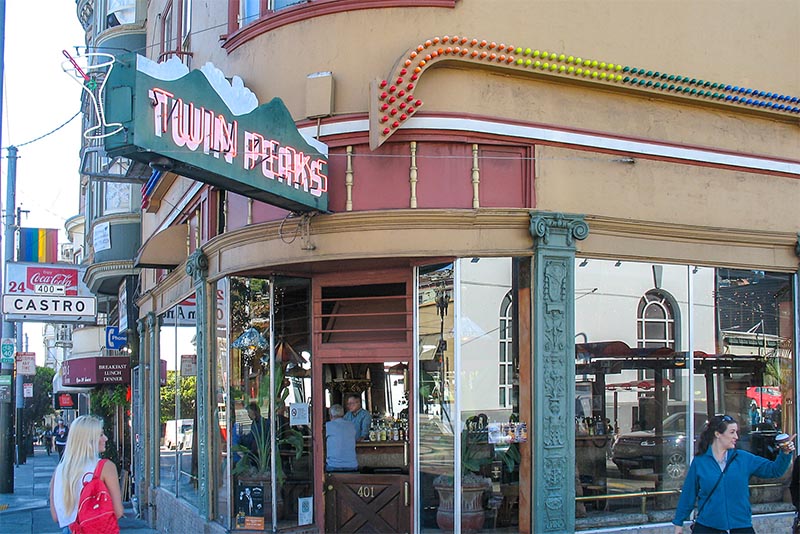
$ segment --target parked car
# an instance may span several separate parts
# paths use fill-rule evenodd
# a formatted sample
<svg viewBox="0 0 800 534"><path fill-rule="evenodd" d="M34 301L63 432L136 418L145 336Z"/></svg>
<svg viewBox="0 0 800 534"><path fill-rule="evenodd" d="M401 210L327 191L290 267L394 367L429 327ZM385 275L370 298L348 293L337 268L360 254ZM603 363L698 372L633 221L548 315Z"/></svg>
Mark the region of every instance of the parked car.
<svg viewBox="0 0 800 534"><path fill-rule="evenodd" d="M643 469L650 468L655 470L656 459L659 454L663 457L663 468L665 477L672 479L681 479L687 470L686 453L686 414L682 412L668 416L663 422L663 433L659 435L655 434L655 429L620 434L612 445L612 460L617 466L624 477L633 469ZM695 435L699 435L703 428L707 418L705 414L694 413Z"/></svg>
<svg viewBox="0 0 800 534"><path fill-rule="evenodd" d="M657 435L654 429L620 434L612 445L612 460L617 466L623 476L627 476L633 469L655 469L656 459L660 452L663 459L663 474L666 479L680 479L684 477L688 467L686 460L686 414L682 412L670 415L663 422L663 434ZM736 447L770 459L776 458L778 449L773 440L778 432L770 424L759 424L753 432L741 433ZM694 413L695 439L699 436L705 425L707 418L705 413Z"/></svg>

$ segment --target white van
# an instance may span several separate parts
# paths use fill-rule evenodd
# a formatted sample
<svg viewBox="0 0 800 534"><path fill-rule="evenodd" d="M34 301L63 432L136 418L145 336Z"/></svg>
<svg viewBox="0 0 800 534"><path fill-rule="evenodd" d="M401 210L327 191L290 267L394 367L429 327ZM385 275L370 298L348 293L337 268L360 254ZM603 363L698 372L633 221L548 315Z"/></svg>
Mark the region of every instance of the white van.
<svg viewBox="0 0 800 534"><path fill-rule="evenodd" d="M177 449L181 450L191 448L192 444L193 430L193 419L180 419L178 420L170 420L165 423L164 446L170 449Z"/></svg>

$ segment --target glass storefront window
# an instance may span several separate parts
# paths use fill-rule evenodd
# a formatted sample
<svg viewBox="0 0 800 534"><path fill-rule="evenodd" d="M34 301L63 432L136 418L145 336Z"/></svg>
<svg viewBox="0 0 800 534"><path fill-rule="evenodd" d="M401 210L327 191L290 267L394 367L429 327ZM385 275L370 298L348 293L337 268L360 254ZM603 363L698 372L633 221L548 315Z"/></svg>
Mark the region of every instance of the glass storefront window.
<svg viewBox="0 0 800 534"><path fill-rule="evenodd" d="M422 530L438 529L437 516L441 499L435 487L449 482L452 487L455 469L454 447L455 401L455 347L453 333L454 263L419 267L417 283L418 344L417 399L418 481L419 523Z"/></svg>
<svg viewBox="0 0 800 534"><path fill-rule="evenodd" d="M217 310L215 318L215 342L216 350L215 354L214 383L215 401L213 414L216 426L219 430L214 435L216 441L213 448L215 455L212 472L212 476L217 485L217 499L215 519L224 526L230 527L231 512L230 485L230 434L232 427L227 417L230 407L228 402L230 397L228 336L229 300L228 279L221 279L216 284Z"/></svg>
<svg viewBox="0 0 800 534"><path fill-rule="evenodd" d="M740 437L737 447L771 459L777 454L773 437L781 430L793 433L795 416L783 400L794 395L793 306L791 275L756 271L577 258L575 263L576 369L575 405L577 528L589 528L600 515L610 524L624 524L624 514L646 511L649 522L670 521L699 435L707 419L716 414L727 414L739 421ZM787 480L752 480L751 498L754 512L777 506L791 507L782 497Z"/></svg>
<svg viewBox="0 0 800 534"><path fill-rule="evenodd" d="M160 354L166 370L166 379L160 390L160 419L162 430L160 442L159 485L196 506L198 478L197 434L193 431L197 428L196 383L197 367L195 341L196 330L195 317L195 298L191 296L160 315Z"/></svg>
<svg viewBox="0 0 800 534"><path fill-rule="evenodd" d="M530 354L529 315L519 310L530 310L530 258L470 258L447 264L418 268L419 368L418 382L420 527L422 531L453 530L486 532L525 529L520 514L520 494L528 491L531 473L521 465L523 457L529 455L527 447L530 412L520 408L530 401L529 360L521 361L520 354Z"/></svg>
<svg viewBox="0 0 800 534"><path fill-rule="evenodd" d="M310 425L311 362L310 327L310 282L304 279L276 278L269 279L233 277L229 279L230 303L229 355L230 361L229 405L226 417L231 455L227 467L232 483L231 503L234 528L242 528L246 521L264 522L265 528L286 528L298 525L308 517L305 508L313 494L313 470Z"/></svg>
<svg viewBox="0 0 800 534"><path fill-rule="evenodd" d="M529 414L520 414L520 390L530 391L529 378L520 374L520 352L530 353L530 345L520 346L520 338L515 317L519 317L517 306L520 294L529 291L528 276L520 275L519 269L530 271L530 260L516 261L511 258L473 258L459 260L457 331L458 340L459 380L458 388L461 429L461 529L490 530L519 527L520 460L527 449Z"/></svg>

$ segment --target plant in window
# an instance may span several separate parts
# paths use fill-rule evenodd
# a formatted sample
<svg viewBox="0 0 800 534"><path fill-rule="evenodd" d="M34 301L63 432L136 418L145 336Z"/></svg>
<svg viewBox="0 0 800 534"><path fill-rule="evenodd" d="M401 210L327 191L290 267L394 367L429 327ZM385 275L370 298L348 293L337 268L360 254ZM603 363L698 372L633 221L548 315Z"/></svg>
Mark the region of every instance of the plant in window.
<svg viewBox="0 0 800 534"><path fill-rule="evenodd" d="M461 434L461 526L463 532L474 532L482 528L485 518L484 504L486 491L491 489L490 479L481 475L482 468L493 460L493 445L488 443L487 419L485 415L481 414L467 419ZM439 496L440 503L437 513L437 524L441 529L452 531L454 523L454 477L450 475L440 475L432 482Z"/></svg>
<svg viewBox="0 0 800 534"><path fill-rule="evenodd" d="M251 431L252 441L251 446L237 445L233 447L233 451L241 455L241 459L237 462L231 473L244 478L256 479L270 479L270 458L272 451L269 430L260 429L259 431ZM263 374L259 390L259 400L269 405L270 397L274 398L277 406L283 406L288 394L288 382L284 378L284 371L282 365L277 365L275 376L275 395L269 395L269 377L268 373ZM279 451L292 451L295 459L299 459L303 453L303 438L300 432L280 424L276 420L276 445ZM282 461L276 461L276 482L282 486L285 475Z"/></svg>

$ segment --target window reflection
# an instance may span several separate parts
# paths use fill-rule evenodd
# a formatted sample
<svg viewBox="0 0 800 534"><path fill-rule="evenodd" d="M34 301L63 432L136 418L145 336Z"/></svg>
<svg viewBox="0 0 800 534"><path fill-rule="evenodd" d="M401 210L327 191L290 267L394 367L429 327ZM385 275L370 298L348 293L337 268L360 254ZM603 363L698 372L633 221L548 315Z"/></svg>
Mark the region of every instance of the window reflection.
<svg viewBox="0 0 800 534"><path fill-rule="evenodd" d="M197 426L196 387L197 364L196 355L196 300L191 296L171 308L160 316L160 351L162 363L161 370L166 373L160 392L160 419L162 427L159 472L160 485L196 506L197 499L198 470Z"/></svg>
<svg viewBox="0 0 800 534"><path fill-rule="evenodd" d="M794 415L783 400L793 394L794 372L791 275L759 271L604 261L577 259L576 264L576 397L575 402L577 527L587 529L593 515L607 515L621 523L625 512L641 512L643 500L650 522L666 520L677 501L677 495L694 451L690 426L697 437L711 414L726 413L740 421L741 437L737 447L771 459L778 453L773 440L778 431L794 432ZM760 505L783 506L783 481L753 479L751 494L756 514ZM689 418L689 396L693 396L694 413ZM689 375L690 361L695 361L692 381Z"/></svg>
<svg viewBox="0 0 800 534"><path fill-rule="evenodd" d="M419 456L421 513L420 522L422 531L451 530L459 523L461 531L486 532L525 529L520 512L521 495L528 491L529 467L521 465L526 456L530 413L521 409L530 390L529 361L521 362L520 354L530 354L528 326L530 301L530 258L470 258L451 263L420 268L418 276L419 358ZM454 463L454 449L460 450L460 466ZM457 489L455 482L459 477L462 483Z"/></svg>
<svg viewBox="0 0 800 534"><path fill-rule="evenodd" d="M420 524L423 529L438 529L436 517L440 498L434 488L434 481L438 476L452 477L454 473L454 440L453 431L455 391L453 377L455 365L453 335L453 311L454 263L420 267L417 281L419 336L418 354L419 362L418 389L418 436Z"/></svg>
<svg viewBox="0 0 800 534"><path fill-rule="evenodd" d="M242 528L247 521L263 521L266 529L290 527L298 525L300 504L312 496L312 475L313 471L310 426L311 376L310 327L310 282L304 279L276 278L271 279L234 277L228 279L230 295L230 322L228 344L230 357L229 410L226 417L231 452L226 474L231 480L232 521L234 528ZM274 350L270 346L272 329ZM270 363L270 353L276 356Z"/></svg>

